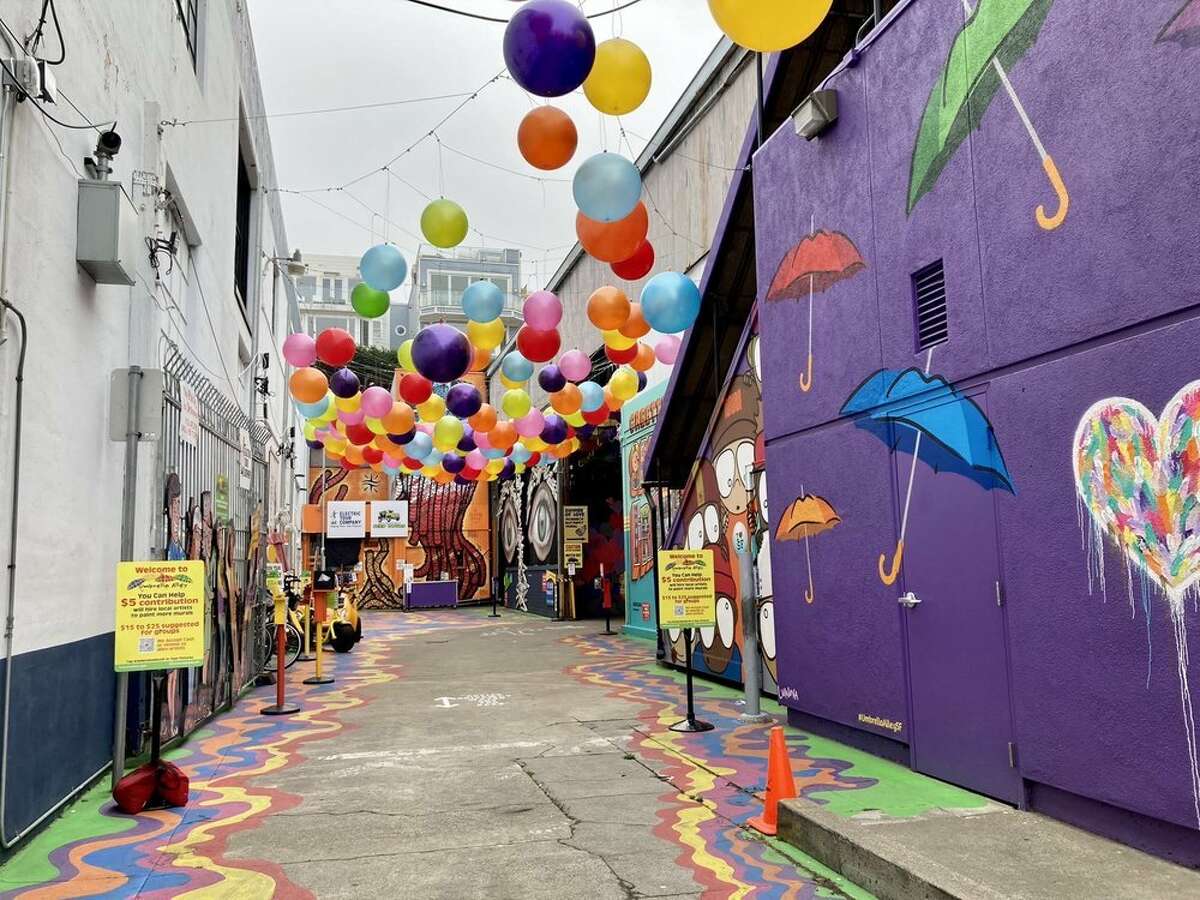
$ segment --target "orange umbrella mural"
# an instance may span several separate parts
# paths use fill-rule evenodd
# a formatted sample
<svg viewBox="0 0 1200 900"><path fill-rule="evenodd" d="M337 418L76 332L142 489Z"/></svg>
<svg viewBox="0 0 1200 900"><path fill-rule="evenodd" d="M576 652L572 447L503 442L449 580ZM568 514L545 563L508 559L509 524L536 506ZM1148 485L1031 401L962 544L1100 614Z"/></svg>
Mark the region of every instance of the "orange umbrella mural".
<svg viewBox="0 0 1200 900"><path fill-rule="evenodd" d="M804 494L802 486L800 497L793 501L784 514L776 532L776 540L781 541L795 541L804 540L809 582L809 586L804 595L806 602L811 604L815 598L809 546L809 538L829 530L842 522L841 518L827 500L819 496Z"/></svg>
<svg viewBox="0 0 1200 900"><path fill-rule="evenodd" d="M852 277L867 266L852 240L840 232L822 230L817 232L810 218L810 233L785 254L767 293L767 301L774 301L787 298L800 299L807 293L809 303L808 318L807 369L800 379L801 391L808 392L812 386L813 362L812 338L813 330L813 297L815 293L822 293L841 281Z"/></svg>

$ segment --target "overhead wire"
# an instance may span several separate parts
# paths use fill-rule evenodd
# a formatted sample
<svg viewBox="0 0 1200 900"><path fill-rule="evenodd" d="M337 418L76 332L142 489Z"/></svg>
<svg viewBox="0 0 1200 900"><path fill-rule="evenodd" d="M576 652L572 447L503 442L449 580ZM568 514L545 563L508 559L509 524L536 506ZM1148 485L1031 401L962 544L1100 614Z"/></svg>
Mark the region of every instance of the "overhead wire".
<svg viewBox="0 0 1200 900"><path fill-rule="evenodd" d="M466 18L492 23L505 24L509 23L509 18L495 17L452 8L427 0L406 0L406 2L429 9ZM585 17L589 19L596 19L612 15L642 2L642 0L628 0L623 4L604 11L589 14L585 13ZM582 11L582 4L579 5Z"/></svg>
<svg viewBox="0 0 1200 900"><path fill-rule="evenodd" d="M279 113L261 113L245 116L231 116L184 120L174 119L161 121L159 125L172 127L177 126L181 127L196 124L226 123L246 120L279 119L386 108L467 97L471 95L470 91L459 92L361 104L291 111Z"/></svg>

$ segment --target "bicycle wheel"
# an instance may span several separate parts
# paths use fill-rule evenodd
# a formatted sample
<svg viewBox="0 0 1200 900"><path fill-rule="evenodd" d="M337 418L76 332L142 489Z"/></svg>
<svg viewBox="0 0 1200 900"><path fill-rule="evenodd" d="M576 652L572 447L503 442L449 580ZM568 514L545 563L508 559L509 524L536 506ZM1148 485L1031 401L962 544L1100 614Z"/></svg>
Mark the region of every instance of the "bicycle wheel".
<svg viewBox="0 0 1200 900"><path fill-rule="evenodd" d="M285 631L285 668L290 668L297 660L302 648L302 639L300 631L289 623L284 625Z"/></svg>

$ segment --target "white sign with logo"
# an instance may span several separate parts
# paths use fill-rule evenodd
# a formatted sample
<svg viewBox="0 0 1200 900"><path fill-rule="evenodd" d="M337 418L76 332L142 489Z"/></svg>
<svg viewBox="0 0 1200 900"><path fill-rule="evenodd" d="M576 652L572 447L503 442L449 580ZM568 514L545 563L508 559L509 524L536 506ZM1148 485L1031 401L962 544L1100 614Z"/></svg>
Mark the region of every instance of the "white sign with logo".
<svg viewBox="0 0 1200 900"><path fill-rule="evenodd" d="M197 391L185 382L180 382L180 419L179 432L181 441L192 447L198 447L200 423L200 407Z"/></svg>
<svg viewBox="0 0 1200 900"><path fill-rule="evenodd" d="M370 530L372 537L388 537L407 538L409 534L409 506L408 501L372 501Z"/></svg>
<svg viewBox="0 0 1200 900"><path fill-rule="evenodd" d="M366 505L364 501L333 501L327 503L326 522L326 537L331 538L361 538L366 536Z"/></svg>
<svg viewBox="0 0 1200 900"><path fill-rule="evenodd" d="M241 488L249 490L252 484L252 466L251 443L249 431L242 427L239 431L240 460L239 465L239 482Z"/></svg>

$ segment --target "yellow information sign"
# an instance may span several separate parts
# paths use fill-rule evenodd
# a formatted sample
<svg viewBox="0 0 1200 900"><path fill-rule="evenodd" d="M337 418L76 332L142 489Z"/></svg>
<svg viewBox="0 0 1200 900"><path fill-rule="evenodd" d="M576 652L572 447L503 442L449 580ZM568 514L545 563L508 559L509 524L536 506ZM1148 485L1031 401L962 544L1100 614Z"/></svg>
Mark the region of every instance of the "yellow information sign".
<svg viewBox="0 0 1200 900"><path fill-rule="evenodd" d="M588 506L563 506L563 519L564 539L568 541L588 541Z"/></svg>
<svg viewBox="0 0 1200 900"><path fill-rule="evenodd" d="M204 563L200 561L153 561L149 562L122 562L117 565L115 636L115 671L133 671L203 666L205 640Z"/></svg>
<svg viewBox="0 0 1200 900"><path fill-rule="evenodd" d="M712 549L698 550L663 550L658 552L657 565L659 592L659 626L663 628L715 627L715 580Z"/></svg>
<svg viewBox="0 0 1200 900"><path fill-rule="evenodd" d="M584 553L583 546L583 542L569 540L564 542L564 561L567 566L574 565L578 567L582 567L584 563L583 557Z"/></svg>

